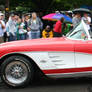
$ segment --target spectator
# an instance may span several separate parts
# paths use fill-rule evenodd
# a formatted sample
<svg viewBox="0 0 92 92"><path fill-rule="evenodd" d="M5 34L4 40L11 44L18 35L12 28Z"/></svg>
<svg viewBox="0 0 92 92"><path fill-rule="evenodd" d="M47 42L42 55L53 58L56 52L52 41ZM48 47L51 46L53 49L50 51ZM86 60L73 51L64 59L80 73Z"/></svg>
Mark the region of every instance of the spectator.
<svg viewBox="0 0 92 92"><path fill-rule="evenodd" d="M5 24L2 18L3 14L1 12L0 15L0 43L3 43L4 41L4 36Z"/></svg>
<svg viewBox="0 0 92 92"><path fill-rule="evenodd" d="M62 35L62 25L64 21L64 18L62 18L58 21L57 21L54 27L54 37L61 37Z"/></svg>
<svg viewBox="0 0 92 92"><path fill-rule="evenodd" d="M63 33L63 35L66 35L72 28L72 24L67 23L63 23L62 27Z"/></svg>
<svg viewBox="0 0 92 92"><path fill-rule="evenodd" d="M46 27L43 31L42 34L43 39L44 38L52 38L53 36L53 31L51 30L49 25L47 26Z"/></svg>
<svg viewBox="0 0 92 92"><path fill-rule="evenodd" d="M40 38L40 31L43 27L43 24L39 17L38 18L36 13L32 13L32 17L29 22L29 26L28 30L31 31L31 38L34 39Z"/></svg>
<svg viewBox="0 0 92 92"><path fill-rule="evenodd" d="M18 27L17 32L18 36L18 40L25 40L26 38L26 36L27 32L25 22L23 17L21 21L21 19L18 20L17 27L18 25L17 29Z"/></svg>
<svg viewBox="0 0 92 92"><path fill-rule="evenodd" d="M78 13L76 14L75 14L72 20L73 26L74 29L80 22L81 20L81 15Z"/></svg>
<svg viewBox="0 0 92 92"><path fill-rule="evenodd" d="M13 14L11 14L8 21L6 25L7 34L9 38L8 37L8 41L15 41L16 39L16 30L17 32L16 24L15 15Z"/></svg>
<svg viewBox="0 0 92 92"><path fill-rule="evenodd" d="M19 28L21 23L21 19L20 18L17 20L16 27L17 31L16 32L16 39L19 40Z"/></svg>
<svg viewBox="0 0 92 92"><path fill-rule="evenodd" d="M87 13L84 13L84 15L82 19L84 20L87 26L88 30L90 30L91 18L92 17L89 17Z"/></svg>
<svg viewBox="0 0 92 92"><path fill-rule="evenodd" d="M16 24L19 18L19 16L16 12L14 15L15 19Z"/></svg>
<svg viewBox="0 0 92 92"><path fill-rule="evenodd" d="M25 14L24 16L24 20L26 31L28 27L28 25L30 18L28 14ZM30 36L31 32L32 31L28 31L26 35L26 39L31 39L31 34Z"/></svg>
<svg viewBox="0 0 92 92"><path fill-rule="evenodd" d="M2 29L4 30L4 42L8 41L7 40L7 37L6 28ZM5 20L5 15L2 13L1 12L2 17L1 15L1 19L4 23L6 27Z"/></svg>

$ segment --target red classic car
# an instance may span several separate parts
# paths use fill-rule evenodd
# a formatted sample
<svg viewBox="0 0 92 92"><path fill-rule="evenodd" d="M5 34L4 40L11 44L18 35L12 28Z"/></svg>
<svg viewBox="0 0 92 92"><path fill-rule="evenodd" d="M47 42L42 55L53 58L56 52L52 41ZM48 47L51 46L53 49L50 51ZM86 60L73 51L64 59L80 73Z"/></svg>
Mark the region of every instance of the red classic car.
<svg viewBox="0 0 92 92"><path fill-rule="evenodd" d="M49 77L54 78L62 78L77 77L92 76L92 46L91 31L88 31L87 27L84 21L82 20L77 27L72 30L68 33L66 37L57 38L43 39L27 40L10 42L4 43L0 45L0 67L1 77L4 82L5 83L10 86L15 87L20 87L25 86L34 79L35 75L37 77L36 73L40 73L38 72L41 71L41 73Z"/></svg>

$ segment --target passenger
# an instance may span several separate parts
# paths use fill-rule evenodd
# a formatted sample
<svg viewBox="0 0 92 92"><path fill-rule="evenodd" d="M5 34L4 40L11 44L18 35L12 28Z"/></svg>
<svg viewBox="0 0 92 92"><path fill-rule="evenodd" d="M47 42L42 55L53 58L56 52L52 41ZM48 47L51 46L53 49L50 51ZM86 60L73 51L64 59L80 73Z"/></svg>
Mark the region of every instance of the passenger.
<svg viewBox="0 0 92 92"><path fill-rule="evenodd" d="M90 30L91 19L90 15L89 17L87 13L84 13L84 15L82 19L85 21L87 26L88 30Z"/></svg>

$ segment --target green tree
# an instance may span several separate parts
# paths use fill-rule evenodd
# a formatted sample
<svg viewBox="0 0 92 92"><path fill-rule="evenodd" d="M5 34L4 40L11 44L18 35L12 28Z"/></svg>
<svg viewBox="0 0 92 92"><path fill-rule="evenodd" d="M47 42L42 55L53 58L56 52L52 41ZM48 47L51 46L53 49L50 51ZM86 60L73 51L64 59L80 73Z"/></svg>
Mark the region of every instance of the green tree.
<svg viewBox="0 0 92 92"><path fill-rule="evenodd" d="M16 7L20 7L23 8L21 7L25 8L26 11L26 9L29 10L30 8L30 11L43 11L43 12L55 10L67 10L79 7L83 5L87 5L91 6L92 5L92 1L90 0L84 0L86 1L82 0L10 0L10 9L12 10L16 10ZM4 1L5 0L0 0L0 4L1 2L3 5Z"/></svg>

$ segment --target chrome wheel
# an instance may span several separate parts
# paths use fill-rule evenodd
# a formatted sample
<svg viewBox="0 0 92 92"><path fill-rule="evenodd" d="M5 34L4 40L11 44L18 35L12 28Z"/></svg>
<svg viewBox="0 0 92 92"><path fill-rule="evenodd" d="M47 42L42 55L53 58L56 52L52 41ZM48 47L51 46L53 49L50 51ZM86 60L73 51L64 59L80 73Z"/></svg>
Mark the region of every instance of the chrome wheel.
<svg viewBox="0 0 92 92"><path fill-rule="evenodd" d="M5 76L7 80L8 81L13 84L21 84L22 83L27 79L28 75L28 69L25 63L24 63L20 61L14 61L10 63L9 63L6 68L5 71Z"/></svg>

